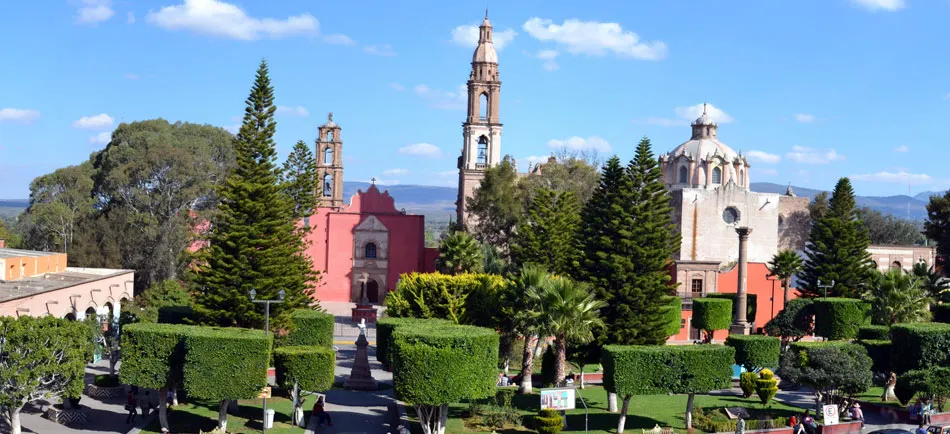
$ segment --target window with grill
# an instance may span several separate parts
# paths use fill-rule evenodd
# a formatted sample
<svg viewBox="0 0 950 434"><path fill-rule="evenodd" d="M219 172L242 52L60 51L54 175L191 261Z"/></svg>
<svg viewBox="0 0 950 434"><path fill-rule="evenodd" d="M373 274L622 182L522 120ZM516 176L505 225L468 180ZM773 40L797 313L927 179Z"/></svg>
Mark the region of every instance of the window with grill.
<svg viewBox="0 0 950 434"><path fill-rule="evenodd" d="M702 293L703 291L703 280L701 279L692 279L691 284L691 292L696 293Z"/></svg>
<svg viewBox="0 0 950 434"><path fill-rule="evenodd" d="M364 257L367 258L377 258L377 246L373 243L367 243L364 249Z"/></svg>

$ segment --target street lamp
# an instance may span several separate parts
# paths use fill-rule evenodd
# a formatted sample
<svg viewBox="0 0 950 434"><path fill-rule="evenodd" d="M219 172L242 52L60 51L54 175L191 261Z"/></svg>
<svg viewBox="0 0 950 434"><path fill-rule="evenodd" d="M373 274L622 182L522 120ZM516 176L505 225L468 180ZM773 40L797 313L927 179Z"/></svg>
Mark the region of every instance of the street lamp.
<svg viewBox="0 0 950 434"><path fill-rule="evenodd" d="M257 294L256 289L251 289L249 293L250 298L253 303L261 303L265 305L265 338L269 331L269 319L270 305L273 303L282 303L286 294L283 289L278 292L278 300L256 300ZM262 433L266 433L266 426L267 410L266 397L263 397L263 404ZM269 367L269 362L265 362L265 389L266 385L267 370Z"/></svg>
<svg viewBox="0 0 950 434"><path fill-rule="evenodd" d="M827 296L827 289L835 286L835 281L833 278L830 284L831 285L822 285L820 279L817 282L817 287L821 289L824 289L824 298L828 297Z"/></svg>
<svg viewBox="0 0 950 434"><path fill-rule="evenodd" d="M771 304L771 314L770 318L774 318L775 315L774 310L775 286L775 282L780 279L777 275L770 273L766 277L766 279L772 282L772 287L770 300Z"/></svg>

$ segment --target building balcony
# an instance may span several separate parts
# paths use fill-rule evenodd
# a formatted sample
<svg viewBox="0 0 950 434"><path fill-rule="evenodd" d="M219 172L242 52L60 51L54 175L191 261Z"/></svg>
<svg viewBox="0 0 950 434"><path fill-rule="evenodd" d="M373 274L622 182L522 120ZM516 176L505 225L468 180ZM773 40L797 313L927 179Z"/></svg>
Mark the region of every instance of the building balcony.
<svg viewBox="0 0 950 434"><path fill-rule="evenodd" d="M682 306L683 310L692 310L692 300L696 298L702 298L705 294L702 292L687 292L681 291L676 293L676 296L682 299Z"/></svg>

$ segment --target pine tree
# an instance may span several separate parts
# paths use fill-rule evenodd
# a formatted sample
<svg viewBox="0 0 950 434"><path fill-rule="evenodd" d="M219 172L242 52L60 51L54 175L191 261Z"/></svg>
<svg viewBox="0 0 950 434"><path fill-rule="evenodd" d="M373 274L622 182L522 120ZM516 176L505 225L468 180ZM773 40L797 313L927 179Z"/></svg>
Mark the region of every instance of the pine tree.
<svg viewBox="0 0 950 434"><path fill-rule="evenodd" d="M271 306L271 323L278 327L285 325L289 311L313 304L311 297L317 278L310 259L304 252L305 244L302 231L297 231L291 201L281 193L279 168L275 165L276 153L273 137L276 130L274 94L269 78L266 62L262 61L256 75L256 80L247 99L243 123L234 141L237 166L220 189L219 213L212 225L209 236L209 246L199 257L199 266L194 269L192 278L196 291L196 311L203 324L260 328L264 323L263 307L250 301L249 292L255 289L258 299L277 299L279 290L286 291L284 302Z"/></svg>
<svg viewBox="0 0 950 434"><path fill-rule="evenodd" d="M800 275L802 284L800 291L803 296L816 297L826 295L856 297L863 292L874 270L874 266L868 251L869 239L867 230L857 216L855 205L854 191L848 178L841 178L836 185L826 213L814 223L810 231L805 253L806 259Z"/></svg>
<svg viewBox="0 0 950 434"><path fill-rule="evenodd" d="M316 173L316 164L314 155L309 146L303 141L297 141L283 166L281 185L282 191L293 204L292 216L295 221L312 214L317 202L315 193L317 184Z"/></svg>
<svg viewBox="0 0 950 434"><path fill-rule="evenodd" d="M521 215L523 205L518 197L516 185L518 180L518 176L510 157L506 156L501 163L486 170L477 190L472 197L467 198L467 208L475 223L464 229L470 233L480 242L489 244L499 249L500 254L505 258L510 257L510 246L516 225Z"/></svg>
<svg viewBox="0 0 950 434"><path fill-rule="evenodd" d="M577 196L571 191L558 192L545 188L537 190L529 206L527 216L518 224L512 251L515 262L519 264L532 263L542 265L550 272L561 275L566 275L571 272L578 253L577 234L580 223L580 212Z"/></svg>
<svg viewBox="0 0 950 434"><path fill-rule="evenodd" d="M929 202L926 207L928 215L927 219L924 223L924 234L930 239L935 241L937 245L936 249L938 256L946 260L950 260L950 191L947 191L943 196L937 195L930 197ZM944 275L949 274L945 266Z"/></svg>

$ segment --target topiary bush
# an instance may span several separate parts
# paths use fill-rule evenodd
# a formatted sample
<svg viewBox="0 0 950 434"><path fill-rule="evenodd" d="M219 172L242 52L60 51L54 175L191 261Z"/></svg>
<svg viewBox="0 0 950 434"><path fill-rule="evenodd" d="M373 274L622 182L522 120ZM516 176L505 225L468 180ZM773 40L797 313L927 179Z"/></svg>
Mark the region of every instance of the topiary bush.
<svg viewBox="0 0 950 434"><path fill-rule="evenodd" d="M768 404L770 400L774 398L778 390L777 383L779 382L774 377L774 375L772 371L768 369L764 369L759 373L759 377L756 381L756 392L759 397L762 404L764 405Z"/></svg>
<svg viewBox="0 0 950 434"><path fill-rule="evenodd" d="M940 323L914 323L912 324L896 324L891 327L892 344L891 349L891 362L893 370L899 374L912 370L941 366L950 366L950 324Z"/></svg>
<svg viewBox="0 0 950 434"><path fill-rule="evenodd" d="M857 339L862 340L890 340L890 329L888 326L876 325L868 325L866 326L859 327L857 335Z"/></svg>
<svg viewBox="0 0 950 434"><path fill-rule="evenodd" d="M746 293L747 305L747 321L751 323L755 322L757 311L757 294ZM731 300L734 307L737 303L737 299L738 295L735 293L710 293L705 295L705 298L719 298Z"/></svg>
<svg viewBox="0 0 950 434"><path fill-rule="evenodd" d="M667 332L668 336L675 336L681 331L682 309L682 299L674 296L669 296L665 298L665 303L663 307L668 327Z"/></svg>
<svg viewBox="0 0 950 434"><path fill-rule="evenodd" d="M540 411L538 416L534 417L534 424L536 431L540 434L555 434L559 432L563 429L563 420L562 416L557 410L546 409Z"/></svg>
<svg viewBox="0 0 950 434"><path fill-rule="evenodd" d="M335 377L335 367L336 355L332 348L313 346L287 346L277 348L274 352L277 385L278 384L287 389L293 388L295 381L301 389L312 392L322 392L330 389L333 385Z"/></svg>
<svg viewBox="0 0 950 434"><path fill-rule="evenodd" d="M781 347L781 343L779 338L762 335L731 335L726 339L725 344L735 349L735 358L736 364L742 365L747 371L754 371L766 368L774 369L778 367Z"/></svg>
<svg viewBox="0 0 950 434"><path fill-rule="evenodd" d="M742 390L744 398L749 398L756 390L756 383L758 379L758 375L756 373L747 371L740 374L739 383L741 391Z"/></svg>
<svg viewBox="0 0 950 434"><path fill-rule="evenodd" d="M437 319L403 318L386 317L378 320L376 326L376 343L377 347L376 356L377 360L384 365L391 368L391 364L393 343L393 333L399 327L405 325L412 327L418 327L433 326L439 324L446 326L451 326L456 324L450 321Z"/></svg>
<svg viewBox="0 0 950 434"><path fill-rule="evenodd" d="M183 336L185 354L183 368L184 380L183 385L189 396L200 399L227 400L256 398L266 383L267 373L272 345L272 338L269 333L265 335L261 330L255 330L231 327L227 328L175 326L187 329Z"/></svg>
<svg viewBox="0 0 950 434"><path fill-rule="evenodd" d="M189 306L164 306L157 309L157 319L158 323L167 324L192 324L195 317L195 313L193 307Z"/></svg>
<svg viewBox="0 0 950 434"><path fill-rule="evenodd" d="M310 346L331 347L333 344L333 340L335 320L334 316L328 313L310 309L297 309L290 313L290 321L291 325L286 342L288 346Z"/></svg>
<svg viewBox="0 0 950 434"><path fill-rule="evenodd" d="M950 323L950 304L932 304L930 307L934 322L946 323Z"/></svg>
<svg viewBox="0 0 950 434"><path fill-rule="evenodd" d="M828 297L830 298L818 298L814 300L813 307L815 314L815 331L816 335L832 340L848 340L856 338L860 327L870 325L870 305L857 299Z"/></svg>
<svg viewBox="0 0 950 434"><path fill-rule="evenodd" d="M393 317L406 317L436 319L446 319L458 324L468 324L484 326L490 326L498 312L498 295L505 287L505 280L501 276L489 274L468 274L452 275L436 273L414 273L401 274L397 288L386 297L387 314Z"/></svg>
<svg viewBox="0 0 950 434"><path fill-rule="evenodd" d="M857 343L864 347L872 361L872 372L885 373L892 371L891 364L891 341L887 340L861 340Z"/></svg>
<svg viewBox="0 0 950 434"><path fill-rule="evenodd" d="M188 327L179 325L147 323L127 324L123 329L122 344L122 366L120 372L121 383L136 385L143 388L158 389L168 386L173 386L181 384L185 350L182 340L182 334L187 331Z"/></svg>
<svg viewBox="0 0 950 434"><path fill-rule="evenodd" d="M733 305L731 300L724 298L700 298L693 300L693 308L692 323L695 328L705 331L707 334L707 341L710 341L712 332L716 330L727 330L732 322L732 315Z"/></svg>

